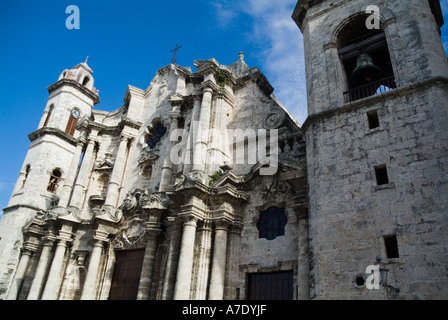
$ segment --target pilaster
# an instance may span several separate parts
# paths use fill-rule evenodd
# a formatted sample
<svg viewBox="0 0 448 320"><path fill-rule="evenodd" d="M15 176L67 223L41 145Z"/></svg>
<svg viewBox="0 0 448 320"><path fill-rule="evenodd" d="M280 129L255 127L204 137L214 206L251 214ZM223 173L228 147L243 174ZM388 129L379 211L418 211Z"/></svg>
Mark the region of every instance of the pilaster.
<svg viewBox="0 0 448 320"><path fill-rule="evenodd" d="M51 254L54 243L56 241L56 237L50 232L48 235L43 238L43 246L42 250L32 284L28 295L27 300L36 300L40 299L44 284L45 275L47 274L48 268L51 260L50 259Z"/></svg>
<svg viewBox="0 0 448 320"><path fill-rule="evenodd" d="M74 185L76 174L78 170L78 165L84 148L88 141L81 135L78 140L67 175L67 177L64 183L61 195L58 206L64 208L68 205L72 192Z"/></svg>
<svg viewBox="0 0 448 320"><path fill-rule="evenodd" d="M7 297L7 300L16 300L22 286L27 270L29 266L29 262L31 257L37 249L35 246L30 246L25 244L22 250L21 256L13 282Z"/></svg>
<svg viewBox="0 0 448 320"><path fill-rule="evenodd" d="M63 225L60 230L59 234L56 238L58 241L56 249L48 276L44 291L42 296L42 300L57 300L59 295L60 288L62 283L62 268L63 266L67 248L72 241L72 227L67 225Z"/></svg>
<svg viewBox="0 0 448 320"><path fill-rule="evenodd" d="M173 299L175 283L177 268L180 252L180 246L182 234L182 229L183 225L181 219L173 217L168 217L167 219L170 224L171 228L171 234L169 246L168 257L165 276L162 297L163 300L169 300Z"/></svg>
<svg viewBox="0 0 448 320"><path fill-rule="evenodd" d="M148 224L146 230L148 238L146 245L139 285L138 290L137 300L148 300L150 297L150 293L152 282L153 273L156 256L157 249L159 236L162 230L158 228L153 228L150 226Z"/></svg>
<svg viewBox="0 0 448 320"><path fill-rule="evenodd" d="M95 300L97 293L97 280L101 262L103 251L104 245L109 242L108 236L108 232L98 229L95 233L94 240L94 244L90 259L89 265L87 273L81 298L81 300Z"/></svg>
<svg viewBox="0 0 448 320"><path fill-rule="evenodd" d="M201 106L198 126L195 130L194 134L195 140L194 145L193 162L193 166L192 170L201 173L205 173L207 154L208 135L210 123L211 115L211 108L213 89L209 86L204 88L203 92L203 96Z"/></svg>
<svg viewBox="0 0 448 320"><path fill-rule="evenodd" d="M115 208L117 204L119 192L119 187L120 187L125 166L126 155L127 147L131 137L123 133L120 138L120 142L119 146L115 160L114 165L109 183L108 188L107 194L104 206L109 207Z"/></svg>
<svg viewBox="0 0 448 320"><path fill-rule="evenodd" d="M175 288L174 293L174 300L188 300L190 296L192 273L194 253L194 248L195 236L198 219L191 216L187 216L183 227L183 231L179 261L177 271L177 275Z"/></svg>
<svg viewBox="0 0 448 320"><path fill-rule="evenodd" d="M224 296L224 285L226 270L227 242L228 231L229 223L223 220L215 222L215 233L212 266L211 276L209 288L209 300L222 300Z"/></svg>
<svg viewBox="0 0 448 320"><path fill-rule="evenodd" d="M209 277L210 269L210 260L212 240L212 230L211 221L205 220L202 226L198 231L201 235L200 251L199 256L196 286L194 294L194 300L205 300L207 296L207 286Z"/></svg>
<svg viewBox="0 0 448 320"><path fill-rule="evenodd" d="M72 196L70 202L70 206L81 210L85 195L86 189L92 165L92 160L93 162L95 144L97 143L97 138L92 135L89 139L86 150L84 154L77 178L74 186Z"/></svg>

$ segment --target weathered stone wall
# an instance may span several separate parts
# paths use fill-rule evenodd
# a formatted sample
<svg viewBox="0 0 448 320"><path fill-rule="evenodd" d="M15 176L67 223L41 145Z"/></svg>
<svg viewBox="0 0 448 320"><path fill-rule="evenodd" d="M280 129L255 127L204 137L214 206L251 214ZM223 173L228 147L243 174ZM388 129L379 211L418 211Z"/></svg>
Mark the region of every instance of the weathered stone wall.
<svg viewBox="0 0 448 320"><path fill-rule="evenodd" d="M311 284L310 298L325 299L384 298L384 290L371 290L356 287L353 281L356 273L364 273L367 266L373 264L377 255L381 255L389 271L389 284L401 288L400 299L444 298L448 295L446 277L447 220L446 215L448 209L446 198L448 164L446 147L448 136L443 128L447 120L447 61L434 16L427 1L383 1L341 0L337 1L313 1L310 8L297 6L294 16L304 35L309 115L303 128L306 133L309 194L309 216ZM354 16L364 14L368 5L377 5L380 11L381 27L385 34L397 89L350 103L345 104L343 92L348 90L348 79L339 55L339 33ZM399 258L387 259L383 236L397 235ZM389 184L377 185L375 166L386 165ZM376 109L380 126L369 130L367 113Z"/></svg>
<svg viewBox="0 0 448 320"><path fill-rule="evenodd" d="M312 297L325 299L336 298L380 297L382 292L356 289L352 281L356 273L364 272L366 266L372 264L378 254L382 256L387 268L391 269L388 282L401 288L400 297L405 298L426 298L447 297L445 270L448 257L446 252L448 225L446 214L448 209L447 194L448 183L446 177L448 170L446 143L448 136L445 127L447 116L446 102L448 97L447 87L438 87L390 92L381 97L372 97L367 101L348 106L345 111L318 120L309 125L306 132L308 173L310 193L310 240L312 267ZM386 259L383 236L396 233L400 255L399 259ZM377 187L374 166L386 164L390 183ZM368 127L367 112L371 110L377 110L381 126L373 130Z"/></svg>
<svg viewBox="0 0 448 320"><path fill-rule="evenodd" d="M347 23L352 15L365 12L368 5L377 5L380 11L381 27L385 32L396 81L400 87L439 76L446 76L448 64L437 26L427 1L389 1L386 6L380 1L350 0L331 1L327 0L308 9L303 27L308 100L308 114L312 115L330 109L338 108L344 102L342 93L348 88L346 75L338 54L338 33L343 25Z"/></svg>
<svg viewBox="0 0 448 320"><path fill-rule="evenodd" d="M250 182L251 191L249 191L250 199L242 212L243 220L243 225L237 251L239 253L234 256L228 256L230 263L238 265L238 287L240 291L240 299L247 299L247 281L248 273L286 271L294 270L294 297L296 297L297 279L298 235L297 216L293 209L295 204L293 193L279 173L278 174L273 176L261 176L256 178ZM284 235L279 236L272 240L261 238L257 225L260 219L261 212L271 207L276 207L285 208L285 213L287 217L287 222Z"/></svg>

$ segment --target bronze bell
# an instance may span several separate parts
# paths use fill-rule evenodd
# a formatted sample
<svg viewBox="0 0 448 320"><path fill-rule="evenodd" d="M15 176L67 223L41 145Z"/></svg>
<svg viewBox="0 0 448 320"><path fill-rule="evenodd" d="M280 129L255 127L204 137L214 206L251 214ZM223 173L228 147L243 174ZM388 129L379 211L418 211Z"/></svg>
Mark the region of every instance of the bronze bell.
<svg viewBox="0 0 448 320"><path fill-rule="evenodd" d="M360 86L380 80L383 76L383 73L381 69L375 65L373 63L372 59L370 55L364 53L358 56L357 61L357 66L351 75L351 79L352 83L356 86Z"/></svg>

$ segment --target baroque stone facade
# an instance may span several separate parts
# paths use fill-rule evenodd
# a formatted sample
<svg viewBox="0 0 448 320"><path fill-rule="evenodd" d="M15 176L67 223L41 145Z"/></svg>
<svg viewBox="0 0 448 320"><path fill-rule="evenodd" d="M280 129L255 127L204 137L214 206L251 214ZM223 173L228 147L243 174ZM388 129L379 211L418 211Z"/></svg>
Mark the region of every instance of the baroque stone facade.
<svg viewBox="0 0 448 320"><path fill-rule="evenodd" d="M305 143L299 126L273 94L273 89L263 74L256 68L248 68L241 53L238 61L229 66L222 66L215 59L194 61L197 72L172 64L160 69L146 91L129 86L121 108L113 112L98 111L92 108L100 100L93 84L92 71L86 62L62 73L59 80L48 88L50 96L38 129L30 135L31 145L18 181L2 221L2 267L1 286L3 299L222 299L246 298L246 274L263 271L292 273L294 288L290 288L291 298L298 296L298 247L306 244L304 234L298 235L298 226L306 216L306 186ZM258 223L263 213L266 221ZM262 228L267 235L259 236Z"/></svg>
<svg viewBox="0 0 448 320"><path fill-rule="evenodd" d="M129 85L121 108L110 113L92 108L100 102L90 67L85 62L63 71L56 83L47 88L50 96L37 130L29 135L31 143L11 199L0 223L0 298L37 300L72 299L377 299L390 298L389 286L400 287L398 299L448 298L447 260L448 162L446 120L448 66L438 31L443 22L438 1L413 1L318 0L299 0L292 16L304 35L309 116L301 127L273 94L273 88L259 69L247 67L242 52L234 65L222 66L215 59L194 61L196 72L173 63L159 70L146 91ZM368 290L366 270L379 254L389 271L388 287ZM379 7L380 29L366 29L368 4Z"/></svg>

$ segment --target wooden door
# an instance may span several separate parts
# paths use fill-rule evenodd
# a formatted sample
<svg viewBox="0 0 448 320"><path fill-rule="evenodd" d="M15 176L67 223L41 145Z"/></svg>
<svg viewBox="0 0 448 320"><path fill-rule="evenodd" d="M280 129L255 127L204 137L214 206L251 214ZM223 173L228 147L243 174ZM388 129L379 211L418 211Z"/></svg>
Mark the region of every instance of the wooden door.
<svg viewBox="0 0 448 320"><path fill-rule="evenodd" d="M248 274L248 300L293 300L293 271L285 271L283 272L258 273Z"/></svg>
<svg viewBox="0 0 448 320"><path fill-rule="evenodd" d="M116 259L110 292L109 295L109 300L136 300L137 296L145 249L139 249L137 250L130 250L116 251Z"/></svg>

